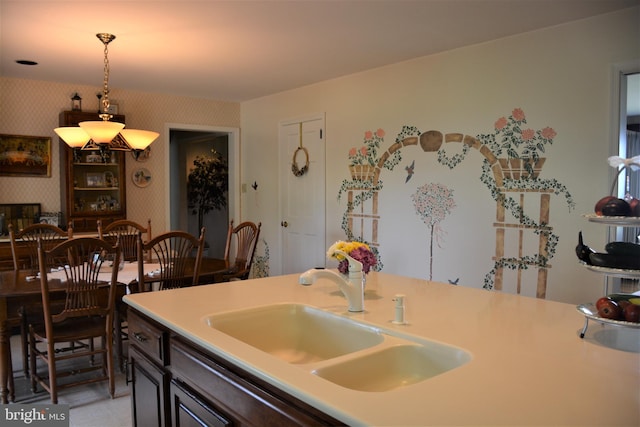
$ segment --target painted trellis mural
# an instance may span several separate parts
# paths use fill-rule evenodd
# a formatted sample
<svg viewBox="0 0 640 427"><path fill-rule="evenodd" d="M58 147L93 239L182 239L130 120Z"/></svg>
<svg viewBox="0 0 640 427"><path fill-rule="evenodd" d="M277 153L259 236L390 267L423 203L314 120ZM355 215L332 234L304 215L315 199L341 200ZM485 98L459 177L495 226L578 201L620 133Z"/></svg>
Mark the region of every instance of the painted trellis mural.
<svg viewBox="0 0 640 427"><path fill-rule="evenodd" d="M521 291L522 271L531 268L537 269L536 297L545 298L548 274L559 238L553 231L549 218L551 195L563 195L570 210L575 204L567 188L555 179L543 179L538 176L545 161L546 148L553 143L556 133L550 126L537 131L528 126L523 110L515 108L508 117L500 117L494 124L494 132L473 137L459 133L443 133L439 131L420 132L416 126L404 126L393 143L385 150L380 150L384 142L385 130L366 131L363 147L351 149L349 153L351 178L343 181L338 193L338 202L346 195L346 206L341 225L348 239L366 242L378 255L380 218L379 209L379 194L384 186L381 177L384 170L391 171L401 162L403 150L419 147L425 153L435 153L438 163L452 170L464 161L470 149L475 149L483 156L480 179L496 203L495 228L495 252L492 258L493 268L485 275L483 288L502 290L505 269L517 271L517 294ZM446 216L442 211L435 221L431 206L415 199L421 197L414 195L416 212L427 225L433 227ZM525 195L539 194L538 212L529 213L525 206ZM531 235L538 237L537 253L525 254L523 241ZM505 252L513 249L505 245L506 231L516 231L518 241L513 254ZM442 143L461 143L463 148L457 153L448 157ZM405 167L408 182L414 173L415 160ZM430 183L417 193L434 191L439 184ZM452 195L446 195L451 198L451 204L437 201L451 211L455 205ZM383 269L383 262L379 258L376 270ZM432 263L433 251L431 247L430 255Z"/></svg>

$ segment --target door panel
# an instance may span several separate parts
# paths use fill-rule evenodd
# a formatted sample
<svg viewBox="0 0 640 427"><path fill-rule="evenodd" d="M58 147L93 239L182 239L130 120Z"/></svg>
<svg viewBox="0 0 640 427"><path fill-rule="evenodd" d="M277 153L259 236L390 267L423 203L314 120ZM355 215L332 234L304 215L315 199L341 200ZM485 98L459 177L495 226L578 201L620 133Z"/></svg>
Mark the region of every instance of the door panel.
<svg viewBox="0 0 640 427"><path fill-rule="evenodd" d="M282 274L300 273L314 267L325 267L325 162L324 116L315 116L307 120L280 124L280 154L281 210ZM292 170L294 158L298 169L302 169L306 163L306 153L302 148L307 149L309 160L308 172L296 177Z"/></svg>

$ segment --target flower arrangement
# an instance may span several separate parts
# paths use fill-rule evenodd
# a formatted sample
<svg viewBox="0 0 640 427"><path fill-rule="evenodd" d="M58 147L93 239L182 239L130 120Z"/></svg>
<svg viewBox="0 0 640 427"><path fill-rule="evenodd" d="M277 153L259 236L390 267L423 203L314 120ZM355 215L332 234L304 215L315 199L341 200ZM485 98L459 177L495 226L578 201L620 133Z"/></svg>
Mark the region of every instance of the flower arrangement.
<svg viewBox="0 0 640 427"><path fill-rule="evenodd" d="M375 166L378 160L377 157L377 152L380 147L380 143L382 142L386 132L382 129L379 129L374 132L370 131L365 132L364 146L359 148L353 147L349 150L349 155L350 165L366 165Z"/></svg>
<svg viewBox="0 0 640 427"><path fill-rule="evenodd" d="M362 273L367 274L377 263L377 259L369 246L365 243L354 241L348 242L342 241L338 241L329 247L327 254L328 259L337 259L339 262L338 271L343 274L348 274L349 270L349 264L347 259L335 251L341 251L347 254L354 259L362 263Z"/></svg>

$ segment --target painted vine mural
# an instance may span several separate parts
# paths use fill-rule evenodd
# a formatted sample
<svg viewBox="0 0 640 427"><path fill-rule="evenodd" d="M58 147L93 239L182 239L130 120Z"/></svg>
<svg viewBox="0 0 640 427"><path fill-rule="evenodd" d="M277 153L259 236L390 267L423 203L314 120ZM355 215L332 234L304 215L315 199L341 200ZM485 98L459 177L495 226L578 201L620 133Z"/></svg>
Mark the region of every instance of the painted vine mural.
<svg viewBox="0 0 640 427"><path fill-rule="evenodd" d="M377 196L385 185L380 177L383 170L393 171L396 166L402 162L402 149L411 146L420 146L424 152L436 154L438 163L452 170L465 160L471 147L478 150L483 156L479 181L486 186L492 199L496 202L496 252L493 268L485 275L483 287L487 289L502 289L503 269L523 271L531 267L538 269L538 287L536 296L545 298L547 269L551 267L549 262L555 254L559 238L549 224L549 195L563 196L569 211L576 206L567 187L555 179L538 178L545 159L544 155L556 136L555 130L549 126L536 130L528 126L524 110L515 107L510 115L498 118L494 123L493 132L473 137L457 133L443 135L440 131L421 132L416 126L404 126L395 138L395 142L385 150L381 149L386 132L382 129L365 132L363 146L351 148L349 152L349 169L352 177L343 181L336 196L339 202L347 195L346 207L342 220L341 226L348 240L356 240L368 243L378 258L377 270L384 268L378 249L377 233L379 217L376 212L365 212L364 203L373 200L377 210ZM443 238L444 230L439 224L456 206L452 190L439 183L426 183L419 186L411 197L418 217L430 228L429 251L429 280L433 271L433 242ZM504 255L504 231L507 226L532 233L539 238L539 252L531 255L509 256ZM540 217L536 219L526 214L522 204L523 193L539 193L541 206ZM373 234L370 239L354 235L354 221L360 218L368 218L372 223ZM457 142L462 144L462 149L450 156L442 146L443 142ZM410 181L415 172L415 158L403 168L407 173L405 184Z"/></svg>

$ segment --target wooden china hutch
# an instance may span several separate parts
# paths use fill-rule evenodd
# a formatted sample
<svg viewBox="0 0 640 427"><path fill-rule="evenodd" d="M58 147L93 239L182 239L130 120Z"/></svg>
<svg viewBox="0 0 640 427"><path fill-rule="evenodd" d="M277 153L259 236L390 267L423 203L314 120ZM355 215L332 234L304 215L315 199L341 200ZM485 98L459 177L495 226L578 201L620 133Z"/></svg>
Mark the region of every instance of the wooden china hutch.
<svg viewBox="0 0 640 427"><path fill-rule="evenodd" d="M101 220L104 225L117 220L126 218L126 198L125 151L78 150L70 147L60 139L61 179L61 206L65 223L73 222L74 232L95 232L97 228L97 221ZM97 112L65 111L60 114L59 120L60 126L78 126L79 122L101 120ZM125 123L125 115L114 115L112 120Z"/></svg>

